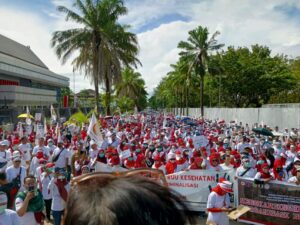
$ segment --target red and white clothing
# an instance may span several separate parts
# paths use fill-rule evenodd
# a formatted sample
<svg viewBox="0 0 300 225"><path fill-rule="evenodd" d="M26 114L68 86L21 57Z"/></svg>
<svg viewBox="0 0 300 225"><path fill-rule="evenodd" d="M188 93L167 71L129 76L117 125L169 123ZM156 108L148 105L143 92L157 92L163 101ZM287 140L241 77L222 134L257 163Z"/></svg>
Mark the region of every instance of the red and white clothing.
<svg viewBox="0 0 300 225"><path fill-rule="evenodd" d="M224 207L229 208L230 206L230 199L228 194L221 195L217 193L214 191L213 191L209 194L207 203L208 215L207 221L215 222L216 224L221 225L229 225L229 220L226 212L224 212L217 210L213 210L215 209L219 209Z"/></svg>

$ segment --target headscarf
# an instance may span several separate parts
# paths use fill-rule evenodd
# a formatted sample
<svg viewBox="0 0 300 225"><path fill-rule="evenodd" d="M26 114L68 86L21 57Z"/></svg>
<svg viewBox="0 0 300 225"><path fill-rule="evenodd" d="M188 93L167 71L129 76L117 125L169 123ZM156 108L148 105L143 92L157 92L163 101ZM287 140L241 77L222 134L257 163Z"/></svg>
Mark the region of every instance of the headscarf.
<svg viewBox="0 0 300 225"><path fill-rule="evenodd" d="M196 157L194 160L194 161L191 165L190 169L194 170L195 169L202 169L202 166L201 165L203 161L203 158L199 157Z"/></svg>
<svg viewBox="0 0 300 225"><path fill-rule="evenodd" d="M265 168L269 168L267 169L271 168L269 166L267 163L264 163L264 165L263 163L261 167L262 171L260 172L261 174L261 178L264 179L271 178L271 175L268 169L268 171L266 174L263 170Z"/></svg>
<svg viewBox="0 0 300 225"><path fill-rule="evenodd" d="M277 173L277 168L279 168L283 169L283 165L281 159L276 159L274 163L273 170L274 177L277 181L278 180L282 181L283 179L283 178L281 175L280 177L278 171Z"/></svg>

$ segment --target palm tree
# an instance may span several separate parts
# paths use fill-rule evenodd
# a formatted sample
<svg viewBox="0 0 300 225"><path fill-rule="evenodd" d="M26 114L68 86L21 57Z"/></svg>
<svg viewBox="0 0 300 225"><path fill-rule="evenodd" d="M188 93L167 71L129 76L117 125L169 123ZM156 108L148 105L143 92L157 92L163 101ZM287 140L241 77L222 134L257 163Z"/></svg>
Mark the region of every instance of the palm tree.
<svg viewBox="0 0 300 225"><path fill-rule="evenodd" d="M143 107L139 104L140 102L139 100L147 96L147 93L145 89L145 82L142 77L140 73L136 72L132 69L128 67L126 67L122 72L121 76L121 80L116 86L116 93L118 97L123 96L125 96L132 99L137 107L139 111Z"/></svg>
<svg viewBox="0 0 300 225"><path fill-rule="evenodd" d="M136 66L140 63L136 56L138 52L138 47L136 35L128 31L129 26L120 24L117 19L128 12L122 0L75 0L74 6L77 11L74 11L63 6L58 6L57 10L66 14L66 19L78 23L79 28L71 29L63 31L57 31L53 33L51 43L55 50L57 55L64 63L75 53L79 51L79 55L72 62L75 70L84 70L86 75L90 77L95 88L95 96L97 109L99 109L99 84L103 83L106 89L106 95L110 101L111 87L120 78L121 72L121 67L129 65ZM107 114L110 114L110 104L107 105Z"/></svg>
<svg viewBox="0 0 300 225"><path fill-rule="evenodd" d="M220 34L217 30L209 39L209 34L208 29L200 26L195 29L188 32L189 33L188 41L182 41L178 43L178 48L183 49L179 54L182 58L185 61L189 64L190 70L194 70L196 74L200 76L201 81L200 84L200 98L201 112L201 116L204 116L204 77L207 70L207 63L209 59L209 52L212 51L217 50L224 46L224 44L217 44L216 36Z"/></svg>

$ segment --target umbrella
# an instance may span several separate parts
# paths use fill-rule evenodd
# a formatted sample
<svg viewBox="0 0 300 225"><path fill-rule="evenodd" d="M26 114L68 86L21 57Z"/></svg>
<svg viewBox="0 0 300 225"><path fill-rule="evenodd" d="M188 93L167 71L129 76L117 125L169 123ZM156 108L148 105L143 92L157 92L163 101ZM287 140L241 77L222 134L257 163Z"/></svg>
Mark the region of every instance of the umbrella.
<svg viewBox="0 0 300 225"><path fill-rule="evenodd" d="M181 120L181 122L186 122L192 119L188 117L183 117Z"/></svg>
<svg viewBox="0 0 300 225"><path fill-rule="evenodd" d="M272 132L264 128L253 128L252 131L258 134L260 134L266 136L274 136Z"/></svg>
<svg viewBox="0 0 300 225"><path fill-rule="evenodd" d="M17 117L20 118L27 118L27 114L21 114ZM35 118L31 115L28 116L32 119L33 119Z"/></svg>

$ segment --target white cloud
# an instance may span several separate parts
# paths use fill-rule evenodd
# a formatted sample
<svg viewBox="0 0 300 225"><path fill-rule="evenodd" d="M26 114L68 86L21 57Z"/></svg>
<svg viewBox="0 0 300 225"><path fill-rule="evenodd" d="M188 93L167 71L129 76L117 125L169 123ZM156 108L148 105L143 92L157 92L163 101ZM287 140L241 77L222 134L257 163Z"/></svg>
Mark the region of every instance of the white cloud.
<svg viewBox="0 0 300 225"><path fill-rule="evenodd" d="M189 22L177 21L166 24L162 24L154 29L139 33L138 38L141 50L139 57L143 65L140 69L150 93L170 69L169 65L178 59L178 52L177 45L180 40L186 40L188 31L199 25L207 26L212 34L215 30L220 30L221 34L218 38L222 44L240 46L249 46L256 43L269 46L275 53L283 53L293 56L299 55L300 43L300 22L289 18L289 16L274 10L274 7L280 5L300 7L300 1L294 0L243 0L204 0L200 1L190 0L130 0L125 2L129 10L128 15L121 18L121 22L131 24L135 31L154 21L158 21L163 15L175 14L190 18ZM50 9L45 9L44 13L50 18L47 22L36 12L19 10L15 7L11 8L2 5L0 9L0 33L5 35L25 45L30 45L32 49L53 72L72 75L72 66L68 63L62 66L50 46L51 33L56 30L62 30L78 26L74 23L65 22L64 15ZM85 88L93 88L88 80L84 80L83 76L76 76L76 91ZM50 0L55 6L62 5L71 6L73 0ZM72 79L70 79L71 89L73 89Z"/></svg>
<svg viewBox="0 0 300 225"><path fill-rule="evenodd" d="M221 35L217 37L220 43L225 43L226 46L232 45L239 46L249 46L256 43L269 46L274 54L283 53L293 57L299 55L300 37L299 21L290 21L288 16L274 10L274 7L279 4L284 4L288 1L270 1L250 0L246 1L234 0L214 0L212 1L194 1L189 3L182 10L179 5L174 12L180 11L182 15L191 17L191 22L174 22L167 24L163 24L153 30L147 31L138 35L141 50L140 59L143 64L143 68L139 69L143 76L150 92L158 84L161 79L170 69L169 64L175 63L178 58L176 46L180 40L186 40L188 31L200 25L208 27L211 33L217 30L221 31ZM134 23L142 27L146 20L142 20L144 13L146 18L156 18L160 16L162 12L155 3L150 6L146 4L144 8L140 5L137 7L132 6L131 10L138 21ZM173 0L173 5L169 0L170 11L179 3ZM292 5L300 7L300 1L289 1ZM149 15L148 11L155 15ZM165 3L164 0L160 6Z"/></svg>
<svg viewBox="0 0 300 225"><path fill-rule="evenodd" d="M55 54L54 49L52 49L50 45L51 35L57 26L62 29L67 29L75 25L71 23L67 25L60 15L57 20L49 21L45 20L38 15L33 12L22 11L14 8L10 8L0 7L0 33L24 45L28 45L31 49L47 66L50 70L56 73L63 75L68 74L72 74L73 69L69 62L64 65L63 66ZM76 84L76 92L83 89L92 87L87 79L84 79L84 76L77 75L78 82ZM72 79L70 79L70 86L73 89ZM14 18L13 20L10 18Z"/></svg>

